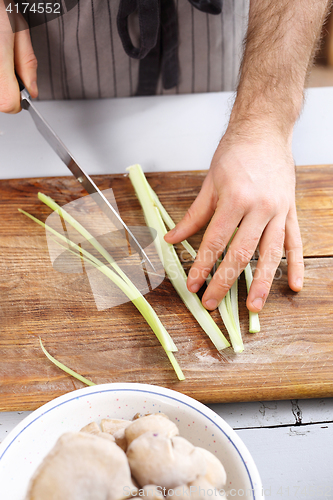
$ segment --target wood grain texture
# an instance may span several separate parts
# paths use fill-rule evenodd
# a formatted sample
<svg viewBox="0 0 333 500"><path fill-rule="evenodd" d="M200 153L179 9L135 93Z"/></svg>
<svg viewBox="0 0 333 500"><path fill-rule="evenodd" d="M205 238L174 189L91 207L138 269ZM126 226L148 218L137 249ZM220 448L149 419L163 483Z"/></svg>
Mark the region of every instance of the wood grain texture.
<svg viewBox="0 0 333 500"><path fill-rule="evenodd" d="M245 304L245 283L240 279L240 318L245 347L244 353L236 356L230 347L219 354L182 303L167 279L156 289L146 296L172 336L179 350L176 355L187 379L181 383L177 380L162 348L144 320L132 304L128 303L102 311L97 310L86 274L64 274L53 269L50 260L44 230L20 214L17 209L22 208L44 221L51 211L37 199L38 190L51 195L61 206L85 194L78 183L71 177L9 180L0 181L0 207L1 215L0 238L0 411L34 409L53 398L82 386L80 382L68 376L51 364L41 351L38 339L40 335L50 353L64 363L96 383L117 382L139 382L156 384L178 390L205 403L333 396L333 258L333 209L332 166L298 167L297 204L305 251L305 286L301 293L295 294L287 286L286 265L283 260L261 317L261 332L255 335L247 333L248 316ZM148 173L149 180L176 222L182 217L200 189L205 173L201 172ZM113 188L121 215L130 226L143 225L143 216L127 176L97 176L93 178L101 189ZM225 334L226 332L217 311L211 314ZM196 249L199 244L202 232L190 240Z"/></svg>
<svg viewBox="0 0 333 500"><path fill-rule="evenodd" d="M303 253L305 257L312 256L333 256L333 165L325 165L321 166L303 166L296 169L297 174L296 195L297 209L303 244Z"/></svg>

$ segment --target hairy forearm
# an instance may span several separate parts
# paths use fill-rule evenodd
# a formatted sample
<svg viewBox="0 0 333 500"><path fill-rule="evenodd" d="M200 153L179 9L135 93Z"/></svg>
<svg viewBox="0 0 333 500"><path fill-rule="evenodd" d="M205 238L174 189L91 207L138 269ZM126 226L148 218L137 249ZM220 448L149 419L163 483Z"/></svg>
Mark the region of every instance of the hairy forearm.
<svg viewBox="0 0 333 500"><path fill-rule="evenodd" d="M250 0L249 23L235 104L231 116L230 126L241 121L252 126L256 121L259 125L265 123L283 132L286 136L290 136L294 124L301 110L303 99L303 92L306 79L320 35L321 29L330 4L332 0Z"/></svg>

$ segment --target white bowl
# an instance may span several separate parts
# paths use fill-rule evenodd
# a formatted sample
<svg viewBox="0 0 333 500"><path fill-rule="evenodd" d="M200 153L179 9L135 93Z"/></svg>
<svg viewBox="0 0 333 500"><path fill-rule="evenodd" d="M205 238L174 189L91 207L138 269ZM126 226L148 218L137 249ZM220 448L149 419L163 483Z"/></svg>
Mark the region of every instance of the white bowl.
<svg viewBox="0 0 333 500"><path fill-rule="evenodd" d="M37 467L63 433L69 431L78 431L85 425L93 421L99 421L103 418L118 418L131 419L137 413L151 413L162 412L177 424L181 435L197 446L203 447L215 454L222 462L227 472L227 483L225 489L225 495L234 499L241 498L260 500L264 498L262 485L258 471L250 454L243 442L226 422L209 408L193 399L175 391L152 385L129 383L121 384L106 384L85 388L68 393L44 405L24 419L6 438L0 446L0 474L1 498L8 500L23 500L31 477ZM216 492L211 491L216 497Z"/></svg>

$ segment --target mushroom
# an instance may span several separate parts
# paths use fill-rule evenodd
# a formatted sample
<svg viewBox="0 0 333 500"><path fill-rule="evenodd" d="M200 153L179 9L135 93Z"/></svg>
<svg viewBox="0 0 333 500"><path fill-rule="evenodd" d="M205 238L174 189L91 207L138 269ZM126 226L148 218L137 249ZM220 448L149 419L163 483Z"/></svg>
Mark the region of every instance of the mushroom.
<svg viewBox="0 0 333 500"><path fill-rule="evenodd" d="M190 483L179 486L174 490L166 496L166 500L174 500L175 497L178 500L185 500L191 498L191 500L202 500L203 498L207 498L219 495L221 495L221 493L213 487L211 483L203 476L199 476L199 477Z"/></svg>
<svg viewBox="0 0 333 500"><path fill-rule="evenodd" d="M82 432L98 436L109 440L115 442L115 438L110 434L105 432L102 432L99 426L96 422L91 422L85 426L79 431Z"/></svg>
<svg viewBox="0 0 333 500"><path fill-rule="evenodd" d="M160 500L164 498L163 493L161 487L160 487L156 485L145 485L143 488L145 498L146 497L148 497L152 499L153 500Z"/></svg>
<svg viewBox="0 0 333 500"><path fill-rule="evenodd" d="M172 437L178 435L179 433L178 427L172 422L169 419L166 415L162 414L151 414L139 418L132 422L125 430L125 434L127 441L127 446L129 446L134 439L145 433L149 431L158 432L156 433L162 434L168 437Z"/></svg>
<svg viewBox="0 0 333 500"><path fill-rule="evenodd" d="M123 429L132 423L133 422L129 420L115 419L102 419L101 422L101 427L103 432L106 432L113 435L116 432L120 429Z"/></svg>
<svg viewBox="0 0 333 500"><path fill-rule="evenodd" d="M96 434L95 435L99 437L115 443L115 439L112 435L105 432L100 432Z"/></svg>
<svg viewBox="0 0 333 500"><path fill-rule="evenodd" d="M123 428L124 429L119 429L114 433L113 438L114 438L117 445L125 452L126 452L127 448L127 440L125 434L125 429Z"/></svg>
<svg viewBox="0 0 333 500"><path fill-rule="evenodd" d="M134 498L142 498L142 497L151 499L152 500L164 500L164 497L162 489L159 486L155 485L145 485L141 491L139 496L133 498L132 500L134 500Z"/></svg>
<svg viewBox="0 0 333 500"><path fill-rule="evenodd" d="M206 461L204 455L187 440L179 436L170 438L162 434L155 432L146 432L132 441L127 450L127 457L133 476L141 487L148 484L154 484L158 485L162 488L171 489L181 485L186 484L194 480L200 475L204 476L206 473Z"/></svg>
<svg viewBox="0 0 333 500"><path fill-rule="evenodd" d="M209 451L203 448L197 447L204 456L206 460L207 466L207 471L204 477L213 487L219 490L226 484L226 473L224 468L222 464L218 458Z"/></svg>
<svg viewBox="0 0 333 500"><path fill-rule="evenodd" d="M97 434L101 432L101 428L99 426L96 422L92 422L88 424L81 429L80 432L83 432L91 434Z"/></svg>
<svg viewBox="0 0 333 500"><path fill-rule="evenodd" d="M135 496L137 490L131 479L131 474L126 455L116 444L108 439L104 439L92 434L77 432L79 433L66 433L61 436L54 447L39 467L31 480L26 500L76 500L84 498L86 500L121 500L128 497L128 492Z"/></svg>

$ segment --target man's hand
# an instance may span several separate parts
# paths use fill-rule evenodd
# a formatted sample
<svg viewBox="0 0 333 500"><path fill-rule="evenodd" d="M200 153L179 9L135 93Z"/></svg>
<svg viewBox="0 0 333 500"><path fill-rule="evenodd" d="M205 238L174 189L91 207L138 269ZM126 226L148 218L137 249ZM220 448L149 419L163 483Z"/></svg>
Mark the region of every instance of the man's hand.
<svg viewBox="0 0 333 500"><path fill-rule="evenodd" d="M207 177L197 198L184 218L165 238L170 244L180 242L196 232L211 219L200 246L197 257L190 271L187 284L190 291L197 292L204 282L217 259L225 249L234 232L238 228L226 255L203 296L203 304L208 309L215 309L251 258L258 244L260 254L252 285L247 300L247 308L255 313L261 310L267 297L277 268L285 248L288 265L288 282L292 290L298 291L302 289L304 268L302 254L302 246L295 205L295 170L291 150L293 127L302 107L304 85L328 6L328 0L281 0L277 2L270 0L251 0L248 30L238 89L228 128L216 151Z"/></svg>
<svg viewBox="0 0 333 500"><path fill-rule="evenodd" d="M0 0L0 111L7 113L16 113L21 111L19 86L15 74L15 69L33 98L38 96L37 81L37 61L34 54L30 38L29 30L18 31L14 35L10 24L3 0Z"/></svg>
<svg viewBox="0 0 333 500"><path fill-rule="evenodd" d="M261 310L267 297L285 246L288 263L288 279L290 287L295 291L302 289L303 277L302 246L295 205L295 170L289 144L275 133L266 130L260 139L237 136L230 139L227 131L215 153L210 170L198 196L186 215L173 232L168 233L166 240L171 243L182 241L195 233L211 219L202 241L197 257L190 271L188 279L188 289L196 293L203 284L215 262L227 245L237 226L239 226L226 255L210 283L203 297L203 304L208 309L215 309L238 276L244 269L252 257L259 242L260 255L247 302L248 309L255 312Z"/></svg>

